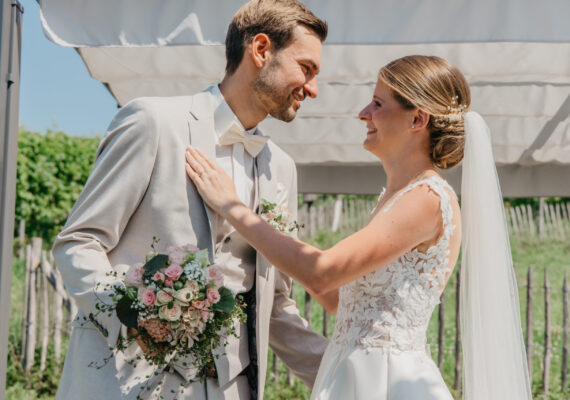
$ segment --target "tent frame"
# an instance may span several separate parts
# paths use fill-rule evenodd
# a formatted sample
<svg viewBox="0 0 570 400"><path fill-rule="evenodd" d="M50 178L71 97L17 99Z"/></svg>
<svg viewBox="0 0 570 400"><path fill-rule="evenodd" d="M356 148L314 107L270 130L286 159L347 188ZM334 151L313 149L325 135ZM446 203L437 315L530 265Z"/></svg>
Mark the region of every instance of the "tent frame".
<svg viewBox="0 0 570 400"><path fill-rule="evenodd" d="M0 53L0 121L3 121L0 142L1 165L0 170L0 272L0 320L5 322L0 325L0 400L5 398L9 327L10 301L13 249L16 183L19 96L20 78L21 32L23 8L17 0L2 0L2 5L0 9L0 38L1 42Z"/></svg>

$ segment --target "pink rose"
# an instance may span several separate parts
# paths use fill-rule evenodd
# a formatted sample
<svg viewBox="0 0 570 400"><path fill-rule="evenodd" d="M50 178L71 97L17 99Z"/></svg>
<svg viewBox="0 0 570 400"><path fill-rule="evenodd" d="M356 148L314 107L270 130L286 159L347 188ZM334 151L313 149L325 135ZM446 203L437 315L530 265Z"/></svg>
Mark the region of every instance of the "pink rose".
<svg viewBox="0 0 570 400"><path fill-rule="evenodd" d="M208 279L213 280L216 284L216 286L221 287L223 284L224 279L223 275L219 269L213 266L206 268L206 275Z"/></svg>
<svg viewBox="0 0 570 400"><path fill-rule="evenodd" d="M196 246L192 244L187 244L181 247L185 252L189 252L194 253L198 252L200 249Z"/></svg>
<svg viewBox="0 0 570 400"><path fill-rule="evenodd" d="M143 284L143 279L144 269L143 265L139 263L140 264L136 264L129 269L126 275L125 279L125 283L129 286L139 286Z"/></svg>
<svg viewBox="0 0 570 400"><path fill-rule="evenodd" d="M164 274L168 277L174 281L178 280L181 275L182 275L183 271L184 270L180 267L181 266L176 264L172 264L165 270Z"/></svg>
<svg viewBox="0 0 570 400"><path fill-rule="evenodd" d="M142 294L142 303L147 306L151 306L154 305L156 298L155 292L151 289L145 289Z"/></svg>
<svg viewBox="0 0 570 400"><path fill-rule="evenodd" d="M201 318L205 321L207 321L209 319L210 313L208 310L202 310L201 313Z"/></svg>
<svg viewBox="0 0 570 400"><path fill-rule="evenodd" d="M166 251L169 255L178 252L179 252L182 250L178 247L174 246L169 246L166 250Z"/></svg>
<svg viewBox="0 0 570 400"><path fill-rule="evenodd" d="M196 309L201 310L205 308L206 306L206 305L205 301L198 300L194 300L192 304Z"/></svg>
<svg viewBox="0 0 570 400"><path fill-rule="evenodd" d="M165 275L164 274L160 272L156 272L153 277L154 281L158 282L159 281L163 281L163 283L165 279Z"/></svg>
<svg viewBox="0 0 570 400"><path fill-rule="evenodd" d="M210 303L214 304L219 302L220 298L220 295L217 289L213 288L207 290L207 299Z"/></svg>
<svg viewBox="0 0 570 400"><path fill-rule="evenodd" d="M175 264L180 265L184 263L184 256L185 254L181 251L180 250L169 254L169 260L171 264Z"/></svg>
<svg viewBox="0 0 570 400"><path fill-rule="evenodd" d="M172 279L168 278L166 278L164 282L164 285L168 287L172 287L174 282Z"/></svg>

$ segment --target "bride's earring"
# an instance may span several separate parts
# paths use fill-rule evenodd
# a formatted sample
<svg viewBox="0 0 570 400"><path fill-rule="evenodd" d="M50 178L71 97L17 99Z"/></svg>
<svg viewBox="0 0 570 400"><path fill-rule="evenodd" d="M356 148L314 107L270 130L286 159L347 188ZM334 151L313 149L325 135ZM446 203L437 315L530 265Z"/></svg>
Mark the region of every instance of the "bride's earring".
<svg viewBox="0 0 570 400"><path fill-rule="evenodd" d="M414 123L413 125L412 123L411 128L414 129L415 127Z"/></svg>

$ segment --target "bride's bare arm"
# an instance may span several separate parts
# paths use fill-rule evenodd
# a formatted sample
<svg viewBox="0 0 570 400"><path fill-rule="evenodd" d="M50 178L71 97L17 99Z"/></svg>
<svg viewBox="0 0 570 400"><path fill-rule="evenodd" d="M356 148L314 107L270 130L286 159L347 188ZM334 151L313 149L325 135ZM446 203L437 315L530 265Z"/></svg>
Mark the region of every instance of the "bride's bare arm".
<svg viewBox="0 0 570 400"><path fill-rule="evenodd" d="M313 295L326 303L333 301L334 296L338 299L337 289L347 283L388 264L406 252L437 236L442 226L439 198L425 187L421 186L411 191L404 196L385 214L380 213L364 228L341 241L328 250L320 250L315 247L283 234L273 228L238 199L231 179L215 164L196 149L190 149L187 154L187 173L194 182L205 201L232 224L238 232L272 264L302 284Z"/></svg>
<svg viewBox="0 0 570 400"><path fill-rule="evenodd" d="M313 298L325 309L327 313L332 314L336 314L337 312L339 297L339 292L338 287L325 293L317 294L307 287L303 286L310 294L312 298Z"/></svg>

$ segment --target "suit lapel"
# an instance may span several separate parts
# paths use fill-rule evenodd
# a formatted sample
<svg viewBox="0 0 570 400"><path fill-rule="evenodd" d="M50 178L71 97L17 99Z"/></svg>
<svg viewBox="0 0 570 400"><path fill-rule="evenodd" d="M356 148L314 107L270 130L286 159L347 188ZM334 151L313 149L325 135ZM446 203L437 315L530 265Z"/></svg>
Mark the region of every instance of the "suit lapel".
<svg viewBox="0 0 570 400"><path fill-rule="evenodd" d="M271 202L276 202L277 192L277 182L270 167L271 157L271 153L268 143L259 154L256 159L257 169L257 173L256 177L258 180L259 195L260 201L262 198Z"/></svg>
<svg viewBox="0 0 570 400"><path fill-rule="evenodd" d="M259 154L256 159L255 165L256 195L259 213L261 209L261 200L263 199L272 202L276 202L277 187L276 181L273 176L270 167L270 161L271 153L268 145L266 145ZM267 277L267 269L269 265L265 258L258 253L257 258L257 272L258 276Z"/></svg>
<svg viewBox="0 0 570 400"><path fill-rule="evenodd" d="M188 123L190 135L190 141L191 145L199 149L210 158L215 160L215 135L213 113L210 92L201 92L193 97L193 101L188 112ZM216 214L202 201L207 216L208 222L207 232L196 232L198 238L203 237L209 238L207 246L209 252L210 260L214 262L215 227Z"/></svg>
<svg viewBox="0 0 570 400"><path fill-rule="evenodd" d="M257 304L256 327L256 334L259 372L258 377L258 387L263 388L265 381L265 376L267 369L268 335L271 312L273 306L274 278L275 273L269 262L258 252L256 264L256 300ZM268 144L265 146L256 158L255 167L256 201L261 210L261 198L275 203L277 191L276 182L270 168L271 153ZM263 393L262 389L259 394Z"/></svg>

